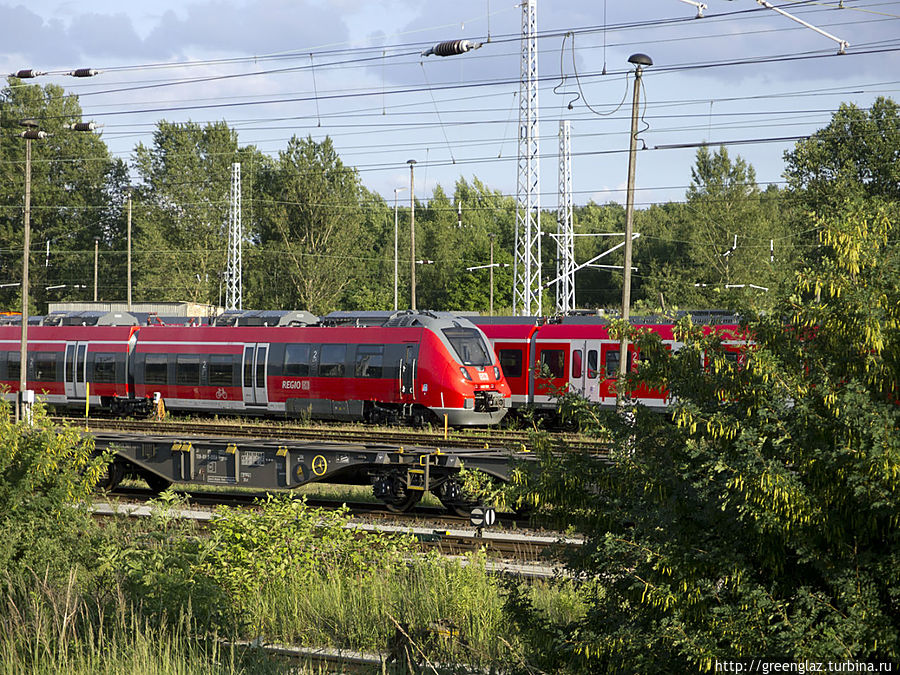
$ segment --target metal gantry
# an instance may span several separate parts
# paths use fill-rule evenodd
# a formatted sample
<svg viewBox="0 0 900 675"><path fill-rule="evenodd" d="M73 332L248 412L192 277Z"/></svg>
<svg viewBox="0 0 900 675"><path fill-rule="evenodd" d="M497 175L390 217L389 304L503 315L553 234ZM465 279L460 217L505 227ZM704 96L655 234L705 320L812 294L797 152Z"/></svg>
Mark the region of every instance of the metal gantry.
<svg viewBox="0 0 900 675"><path fill-rule="evenodd" d="M571 158L571 125L569 120L561 120L559 130L559 181L556 241L557 245L557 274L560 280L557 284L556 293L556 313L562 313L575 309L575 261Z"/></svg>
<svg viewBox="0 0 900 675"><path fill-rule="evenodd" d="M241 209L241 163L232 163L232 171L229 221L228 240L228 253L226 273L227 288L226 293L226 310L242 310L242 232Z"/></svg>
<svg viewBox="0 0 900 675"><path fill-rule="evenodd" d="M517 315L542 314L540 198L538 112L538 66L536 0L523 0L519 102L519 129L516 234L514 266L513 310Z"/></svg>

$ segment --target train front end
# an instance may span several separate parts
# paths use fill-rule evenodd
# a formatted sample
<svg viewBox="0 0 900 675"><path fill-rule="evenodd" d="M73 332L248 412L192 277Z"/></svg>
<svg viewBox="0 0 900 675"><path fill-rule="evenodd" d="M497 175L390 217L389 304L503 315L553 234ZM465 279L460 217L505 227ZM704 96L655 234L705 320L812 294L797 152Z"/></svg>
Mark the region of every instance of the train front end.
<svg viewBox="0 0 900 675"><path fill-rule="evenodd" d="M483 332L468 320L448 313L434 313L430 319L424 322L429 339L422 339L422 357L420 362L423 378L433 383L431 390L417 392L427 399L427 406L441 423L445 419L450 426L472 426L497 424L510 409L511 391L505 379L499 362ZM423 387L430 388L427 383Z"/></svg>

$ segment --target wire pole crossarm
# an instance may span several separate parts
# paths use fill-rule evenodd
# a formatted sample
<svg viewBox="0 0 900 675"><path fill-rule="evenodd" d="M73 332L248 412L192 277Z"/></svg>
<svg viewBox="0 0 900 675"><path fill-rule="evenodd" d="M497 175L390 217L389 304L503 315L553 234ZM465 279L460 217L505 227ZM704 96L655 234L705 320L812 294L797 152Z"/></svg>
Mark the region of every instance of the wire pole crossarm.
<svg viewBox="0 0 900 675"><path fill-rule="evenodd" d="M758 4L764 7L772 10L810 29L838 43L839 46L838 55L842 55L846 53L846 49L850 46L850 43L819 28L781 9L773 5L766 0L757 0Z"/></svg>

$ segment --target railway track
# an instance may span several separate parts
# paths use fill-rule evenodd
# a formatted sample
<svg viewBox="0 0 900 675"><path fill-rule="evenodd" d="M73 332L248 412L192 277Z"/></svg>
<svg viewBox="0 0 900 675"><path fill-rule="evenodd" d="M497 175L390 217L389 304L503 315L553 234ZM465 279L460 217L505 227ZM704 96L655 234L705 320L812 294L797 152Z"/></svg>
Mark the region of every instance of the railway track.
<svg viewBox="0 0 900 675"><path fill-rule="evenodd" d="M344 428L317 426L313 427L267 422L230 421L128 420L103 418L93 418L53 417L55 423L82 426L99 431L117 431L158 435L180 435L221 436L244 438L327 441L349 443L375 443L442 448L479 448L504 449L512 451L533 451L533 441L529 432L492 429L486 430L450 430L447 434L425 431L377 427ZM556 433L552 435L554 443L576 450L603 453L606 447L601 441L574 434Z"/></svg>
<svg viewBox="0 0 900 675"><path fill-rule="evenodd" d="M435 550L443 555L457 556L482 550L493 560L524 562L545 561L550 548L558 544L560 535L473 529L466 519L440 514L438 510L419 509L415 514L393 514L373 503L346 504L357 520L347 526L362 531L390 531L411 533L417 538L422 548ZM110 497L128 500L114 505L95 504L95 514L102 517L116 513L145 518L150 512L150 507L145 503L155 496L150 490L125 488L112 491ZM208 493L189 493L191 506L179 508L179 516L204 524L213 516L211 511L196 507L216 505L251 505L253 495L212 495ZM308 500L309 505L324 508L339 506L337 502L324 500ZM514 515L505 513L500 519L500 526L515 524ZM360 521L376 515L381 522ZM580 540L567 540L567 545L578 545Z"/></svg>

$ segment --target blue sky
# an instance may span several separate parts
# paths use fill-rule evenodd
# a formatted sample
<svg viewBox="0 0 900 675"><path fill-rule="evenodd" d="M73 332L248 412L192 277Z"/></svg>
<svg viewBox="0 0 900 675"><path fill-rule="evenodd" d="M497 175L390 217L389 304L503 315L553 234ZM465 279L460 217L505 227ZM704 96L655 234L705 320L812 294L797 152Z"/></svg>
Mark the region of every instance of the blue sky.
<svg viewBox="0 0 900 675"><path fill-rule="evenodd" d="M457 178L475 176L506 194L516 194L520 9L513 0L393 0L222 0L82 3L33 0L27 5L0 0L0 72L32 67L52 73L33 82L57 82L80 96L85 118L104 123L103 136L115 155L127 158L138 141L147 142L157 120L226 121L238 131L241 142L275 155L293 134L321 139L330 134L345 162L358 167L365 185L392 200L394 187L408 186L407 159L416 158L417 197L427 197L438 183L450 192ZM806 135L825 125L842 101L868 107L879 94L897 99L900 80L900 3L877 0L780 1L774 4L850 44L842 57L834 41L750 0L710 0L701 20L691 5L679 0L538 0L540 101L541 206L556 208L559 120L571 120L575 203L624 201L630 107L628 55L644 51L655 63L644 72L642 149L637 161L637 206L684 198L698 142L723 142L755 167L760 184L780 182L784 152L793 143L774 139ZM486 42L478 51L450 58L422 57L418 53L437 41L464 38ZM88 81L56 74L77 67L95 67L104 72Z"/></svg>

